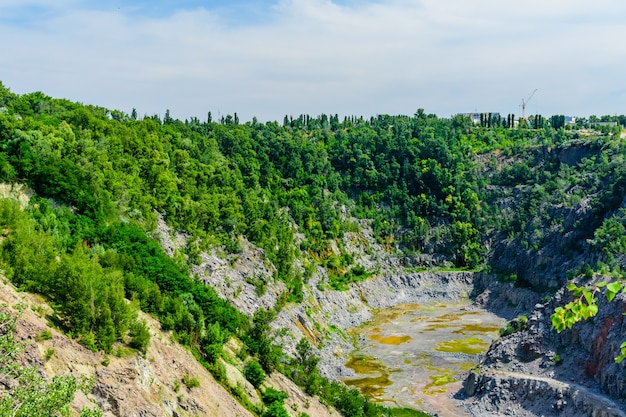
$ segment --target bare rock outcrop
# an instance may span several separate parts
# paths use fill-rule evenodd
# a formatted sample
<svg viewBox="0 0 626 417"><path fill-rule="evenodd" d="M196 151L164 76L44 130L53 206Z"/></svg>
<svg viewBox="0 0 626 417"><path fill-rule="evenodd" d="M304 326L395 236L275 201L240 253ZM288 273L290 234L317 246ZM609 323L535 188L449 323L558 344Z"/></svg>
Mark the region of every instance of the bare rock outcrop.
<svg viewBox="0 0 626 417"><path fill-rule="evenodd" d="M623 314L626 310L626 294L621 294L609 304L603 296L598 298L600 309L598 315L593 318L559 334L552 330L550 316L555 307L569 302L569 294L563 289L546 305L538 304L529 316L526 328L494 342L479 367L469 374L464 385L464 394L470 397L467 401L469 410L478 415L558 416L564 415L577 417L590 416L625 416L623 411L626 407L626 363L617 364L614 359L619 353L619 347L626 337L626 321Z"/></svg>

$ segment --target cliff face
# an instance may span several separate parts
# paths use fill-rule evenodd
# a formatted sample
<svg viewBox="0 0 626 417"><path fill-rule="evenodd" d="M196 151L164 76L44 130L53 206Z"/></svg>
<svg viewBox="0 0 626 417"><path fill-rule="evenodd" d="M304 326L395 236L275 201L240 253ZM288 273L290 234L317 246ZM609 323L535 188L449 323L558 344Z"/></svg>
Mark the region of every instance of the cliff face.
<svg viewBox="0 0 626 417"><path fill-rule="evenodd" d="M519 415L527 416L552 415L585 416L624 416L623 411L626 407L626 363L616 364L614 359L619 353L619 348L626 334L626 321L623 314L626 310L626 294L621 294L609 304L603 297L599 297L600 310L597 316L559 334L551 329L550 316L555 307L567 303L569 295L562 289L547 305L538 304L529 316L527 326L524 330L502 338L493 343L480 366L469 374L464 386L464 394L468 396L469 409L476 415L504 415L513 410Z"/></svg>
<svg viewBox="0 0 626 417"><path fill-rule="evenodd" d="M538 171L546 171L554 175L565 175L560 171L580 170L582 176L574 180L561 182L562 188L548 190L545 182L524 182L514 185L487 185L488 192L498 196L492 203L501 216L511 222L520 221L514 237L508 236L497 230L489 235L490 256L489 263L493 270L514 273L519 281L530 287L558 289L566 280L566 272L578 268L585 263L592 264L594 260L588 243L603 214L596 211L594 205L606 189L590 185L597 174L593 169L579 167L582 161L598 157L602 151L598 144L586 144L572 141L572 143L554 148L538 147L534 152L534 157L527 160L506 159L499 155L496 166L500 169L521 161ZM493 169L483 162L484 176L494 176ZM561 196L555 199L550 194ZM626 200L621 205L626 208ZM515 218L514 213L520 217Z"/></svg>
<svg viewBox="0 0 626 417"><path fill-rule="evenodd" d="M35 365L50 378L56 375L83 375L94 379L94 387L89 399L79 392L73 404L77 407L90 404L91 399L103 409L105 416L142 416L146 417L203 415L208 416L253 416L235 401L183 347L170 341L167 335L160 332L156 322L146 316L151 334L151 341L145 358L135 352L125 351L120 357L91 351L48 326L45 316L51 311L46 303L34 296L16 292L12 286L3 284L0 288L0 300L10 306L22 302L28 306L18 322L18 337L25 342L25 351L22 359L26 364ZM182 382L184 374L197 378L201 384L196 388L187 389ZM48 330L52 336L49 340L41 340L37 336ZM46 350L53 353L49 360L44 360Z"/></svg>
<svg viewBox="0 0 626 417"><path fill-rule="evenodd" d="M563 187L551 190L562 197L554 200L543 194L535 200L531 210L524 206L524 196L542 184L526 183L510 187L492 186L499 197L494 203L504 214L528 209L528 214L520 225L517 234L506 237L496 231L492 236L490 265L493 271L506 273L524 287L547 292L542 295L509 283L495 282L492 277L484 276L476 282L476 300L487 308L496 310L511 318L522 315L528 315L528 325L522 330L494 341L482 364L468 375L461 397L465 397L469 410L475 415L566 416L623 416L626 409L626 364L615 364L620 345L626 338L626 326L623 314L626 310L626 299L623 293L609 304L603 295L598 296L600 310L597 316L559 334L551 328L550 316L556 307L565 305L572 296L563 288L568 272L580 271L583 266L592 267L603 258L601 250L593 246L594 233L604 220L614 215L619 208L626 208L626 200L623 187L615 185L616 177L598 175L610 165L600 168L592 162L613 153L609 148L615 144L608 142L602 145L573 140L569 145L536 151L533 167L538 170L546 162L568 168L562 172L581 174L577 181L563 182ZM623 271L625 263L622 254L614 256ZM611 281L613 277L599 277L595 278Z"/></svg>

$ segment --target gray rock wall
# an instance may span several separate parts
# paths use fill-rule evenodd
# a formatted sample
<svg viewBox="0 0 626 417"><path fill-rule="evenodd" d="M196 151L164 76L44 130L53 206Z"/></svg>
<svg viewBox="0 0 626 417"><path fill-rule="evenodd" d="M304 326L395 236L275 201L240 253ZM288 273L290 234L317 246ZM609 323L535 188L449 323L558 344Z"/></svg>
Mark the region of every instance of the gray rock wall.
<svg viewBox="0 0 626 417"><path fill-rule="evenodd" d="M619 347L626 338L626 322L623 315L626 310L626 294L620 294L610 304L602 294L597 297L600 308L597 316L559 334L552 330L550 316L556 307L569 302L571 296L563 289L546 306L538 304L528 318L528 327L524 330L502 338L493 343L480 366L467 377L464 387L471 408L479 416L481 412L502 413L508 409L517 410L518 415L529 416L551 415L584 416L625 416L621 410L626 409L626 363L616 364L614 359L619 353Z"/></svg>

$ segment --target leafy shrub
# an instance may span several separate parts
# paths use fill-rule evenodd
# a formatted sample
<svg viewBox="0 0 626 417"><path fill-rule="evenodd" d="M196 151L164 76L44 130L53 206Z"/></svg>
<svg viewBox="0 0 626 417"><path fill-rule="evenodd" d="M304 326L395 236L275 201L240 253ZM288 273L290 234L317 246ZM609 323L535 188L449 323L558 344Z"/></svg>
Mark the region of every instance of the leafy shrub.
<svg viewBox="0 0 626 417"><path fill-rule="evenodd" d="M198 379L194 377L192 377L187 374L183 375L182 380L183 384L189 389L192 389L200 386L200 383Z"/></svg>
<svg viewBox="0 0 626 417"><path fill-rule="evenodd" d="M46 340L50 340L52 337L51 331L48 329L46 329L39 333L35 338L36 341L39 342Z"/></svg>
<svg viewBox="0 0 626 417"><path fill-rule="evenodd" d="M278 402L273 402L262 415L262 417L289 417L288 413L285 409L282 403Z"/></svg>
<svg viewBox="0 0 626 417"><path fill-rule="evenodd" d="M288 398L288 396L285 392L277 390L271 387L267 387L262 394L262 400L264 404L268 406L276 402L283 404L284 400Z"/></svg>
<svg viewBox="0 0 626 417"><path fill-rule="evenodd" d="M130 328L129 335L131 339L129 346L139 351L143 354L147 353L147 348L150 341L150 334L146 324L144 321L135 321Z"/></svg>
<svg viewBox="0 0 626 417"><path fill-rule="evenodd" d="M500 330L500 337L504 337L523 330L526 329L528 318L524 315L520 316L507 323L506 327Z"/></svg>
<svg viewBox="0 0 626 417"><path fill-rule="evenodd" d="M56 351L52 348L47 348L44 354L44 361L46 361L50 360L53 356L55 352Z"/></svg>
<svg viewBox="0 0 626 417"><path fill-rule="evenodd" d="M217 382L222 382L227 380L227 376L225 367L221 361L217 361L214 363L209 365L209 370Z"/></svg>
<svg viewBox="0 0 626 417"><path fill-rule="evenodd" d="M264 381L266 376L260 364L255 360L254 360L247 363L244 369L244 375L247 380L257 389Z"/></svg>

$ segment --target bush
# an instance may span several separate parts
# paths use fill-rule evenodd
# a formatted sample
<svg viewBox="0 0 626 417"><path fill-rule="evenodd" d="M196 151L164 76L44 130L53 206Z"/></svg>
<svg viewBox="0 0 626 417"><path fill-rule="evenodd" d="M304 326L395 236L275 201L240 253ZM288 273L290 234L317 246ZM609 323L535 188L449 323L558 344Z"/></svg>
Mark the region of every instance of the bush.
<svg viewBox="0 0 626 417"><path fill-rule="evenodd" d="M200 383L198 379L194 377L190 377L188 374L185 374L182 379L182 381L188 389L192 389L200 386Z"/></svg>
<svg viewBox="0 0 626 417"><path fill-rule="evenodd" d="M48 329L46 329L39 333L35 338L36 341L39 342L46 340L50 340L52 337L51 331Z"/></svg>
<svg viewBox="0 0 626 417"><path fill-rule="evenodd" d="M285 392L277 390L271 387L267 387L262 394L262 399L264 404L268 406L276 402L283 404L285 399L287 399L288 395Z"/></svg>
<svg viewBox="0 0 626 417"><path fill-rule="evenodd" d="M224 366L221 361L217 360L215 363L209 364L209 370L212 375L217 382L222 382L227 380L227 376L225 367Z"/></svg>
<svg viewBox="0 0 626 417"><path fill-rule="evenodd" d="M273 403L272 403L262 415L262 417L289 417L289 415L282 404L283 403L277 402Z"/></svg>
<svg viewBox="0 0 626 417"><path fill-rule="evenodd" d="M500 330L500 337L504 337L523 330L526 329L528 320L526 316L523 315L507 323L506 327Z"/></svg>
<svg viewBox="0 0 626 417"><path fill-rule="evenodd" d="M129 346L139 351L143 354L147 353L147 348L150 341L150 334L146 324L144 321L136 321L131 325L129 333L131 340Z"/></svg>
<svg viewBox="0 0 626 417"><path fill-rule="evenodd" d="M244 369L244 375L247 380L257 389L263 382L266 376L260 364L255 360L247 363Z"/></svg>
<svg viewBox="0 0 626 417"><path fill-rule="evenodd" d="M52 348L47 348L44 355L44 360L47 361L51 359L55 352L56 351Z"/></svg>

